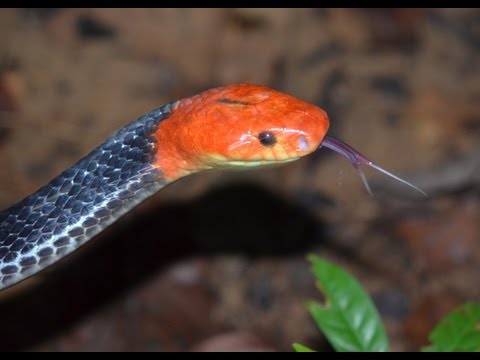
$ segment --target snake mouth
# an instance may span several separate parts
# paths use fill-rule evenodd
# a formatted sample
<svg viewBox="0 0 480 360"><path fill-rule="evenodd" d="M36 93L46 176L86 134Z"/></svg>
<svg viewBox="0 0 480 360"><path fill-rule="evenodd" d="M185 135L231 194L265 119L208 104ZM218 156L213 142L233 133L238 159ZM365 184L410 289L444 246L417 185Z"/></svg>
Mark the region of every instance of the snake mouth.
<svg viewBox="0 0 480 360"><path fill-rule="evenodd" d="M209 155L209 161L214 167L231 168L244 168L264 166L272 166L277 164L281 164L291 162L299 159L301 156L290 157L282 159L259 159L243 160L229 159L224 157L220 155Z"/></svg>
<svg viewBox="0 0 480 360"><path fill-rule="evenodd" d="M272 165L281 164L297 160L300 158L298 157L294 157L296 158L289 158L281 160L254 160L250 161L228 160L222 163L220 163L220 165L224 165L226 167L250 167L267 166Z"/></svg>

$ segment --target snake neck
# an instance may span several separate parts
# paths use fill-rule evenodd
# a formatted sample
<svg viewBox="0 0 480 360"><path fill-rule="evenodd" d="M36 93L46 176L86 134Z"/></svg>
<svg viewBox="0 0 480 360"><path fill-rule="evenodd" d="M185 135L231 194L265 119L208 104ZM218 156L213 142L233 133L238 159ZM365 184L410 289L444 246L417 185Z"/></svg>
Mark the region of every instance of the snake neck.
<svg viewBox="0 0 480 360"><path fill-rule="evenodd" d="M169 183L158 168L154 165L156 161L157 146L154 134L161 122L168 118L175 103L170 103L141 117L116 133L91 153L39 190L0 214L0 289L10 286L56 262L82 245L134 207Z"/></svg>

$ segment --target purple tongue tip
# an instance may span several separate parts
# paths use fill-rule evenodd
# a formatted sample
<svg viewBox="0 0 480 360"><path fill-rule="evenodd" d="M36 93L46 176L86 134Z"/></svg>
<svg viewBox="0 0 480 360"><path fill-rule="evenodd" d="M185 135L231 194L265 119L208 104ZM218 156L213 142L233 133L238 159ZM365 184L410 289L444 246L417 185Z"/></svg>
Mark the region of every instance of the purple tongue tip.
<svg viewBox="0 0 480 360"><path fill-rule="evenodd" d="M319 147L325 147L330 149L348 158L359 175L368 193L373 197L373 194L363 171L361 168L361 163L371 167L400 182L412 188L426 196L428 195L423 191L414 185L399 177L389 172L371 161L362 154L349 145L335 138L330 136L326 136Z"/></svg>

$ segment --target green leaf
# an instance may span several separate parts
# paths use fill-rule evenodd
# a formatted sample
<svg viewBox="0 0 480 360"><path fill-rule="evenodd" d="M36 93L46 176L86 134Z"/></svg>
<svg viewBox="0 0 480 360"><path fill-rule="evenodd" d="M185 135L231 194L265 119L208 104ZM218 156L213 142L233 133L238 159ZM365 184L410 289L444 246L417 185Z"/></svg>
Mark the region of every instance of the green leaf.
<svg viewBox="0 0 480 360"><path fill-rule="evenodd" d="M317 280L319 289L325 294L326 304L321 304L312 301L307 304L308 309L317 324L336 351L388 351L388 339L379 315L372 301L359 283L349 274L338 267L316 256L308 257L312 263L312 270Z"/></svg>
<svg viewBox="0 0 480 360"><path fill-rule="evenodd" d="M422 351L447 352L455 352L466 351L464 352L480 351L480 303L466 303L448 314L433 330L429 336L432 345L423 348Z"/></svg>
<svg viewBox="0 0 480 360"><path fill-rule="evenodd" d="M294 346L293 347L296 352L315 352L315 351L303 345L296 343L292 345Z"/></svg>

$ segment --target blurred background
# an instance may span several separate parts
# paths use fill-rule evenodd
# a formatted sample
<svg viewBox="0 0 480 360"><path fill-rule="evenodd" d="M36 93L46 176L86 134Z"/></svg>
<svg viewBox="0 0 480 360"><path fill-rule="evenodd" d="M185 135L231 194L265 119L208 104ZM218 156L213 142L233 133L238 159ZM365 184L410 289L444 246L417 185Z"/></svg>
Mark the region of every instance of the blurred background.
<svg viewBox="0 0 480 360"><path fill-rule="evenodd" d="M390 171L405 177L428 193L428 199L372 170L365 169L376 197L369 197L348 161L327 149L286 166L243 172L216 172L194 175L169 186L67 259L17 286L0 293L0 350L91 351L289 350L295 341L322 351L331 350L303 307L306 299L320 299L305 255L315 252L354 273L373 298L386 325L393 351L417 350L427 342L427 333L447 311L468 300L479 301L480 245L480 11L471 9L95 9L2 9L0 15L0 208L5 208L34 191L89 152L112 133L153 108L216 86L239 82L261 83L323 107L331 118L330 134L342 139Z"/></svg>

